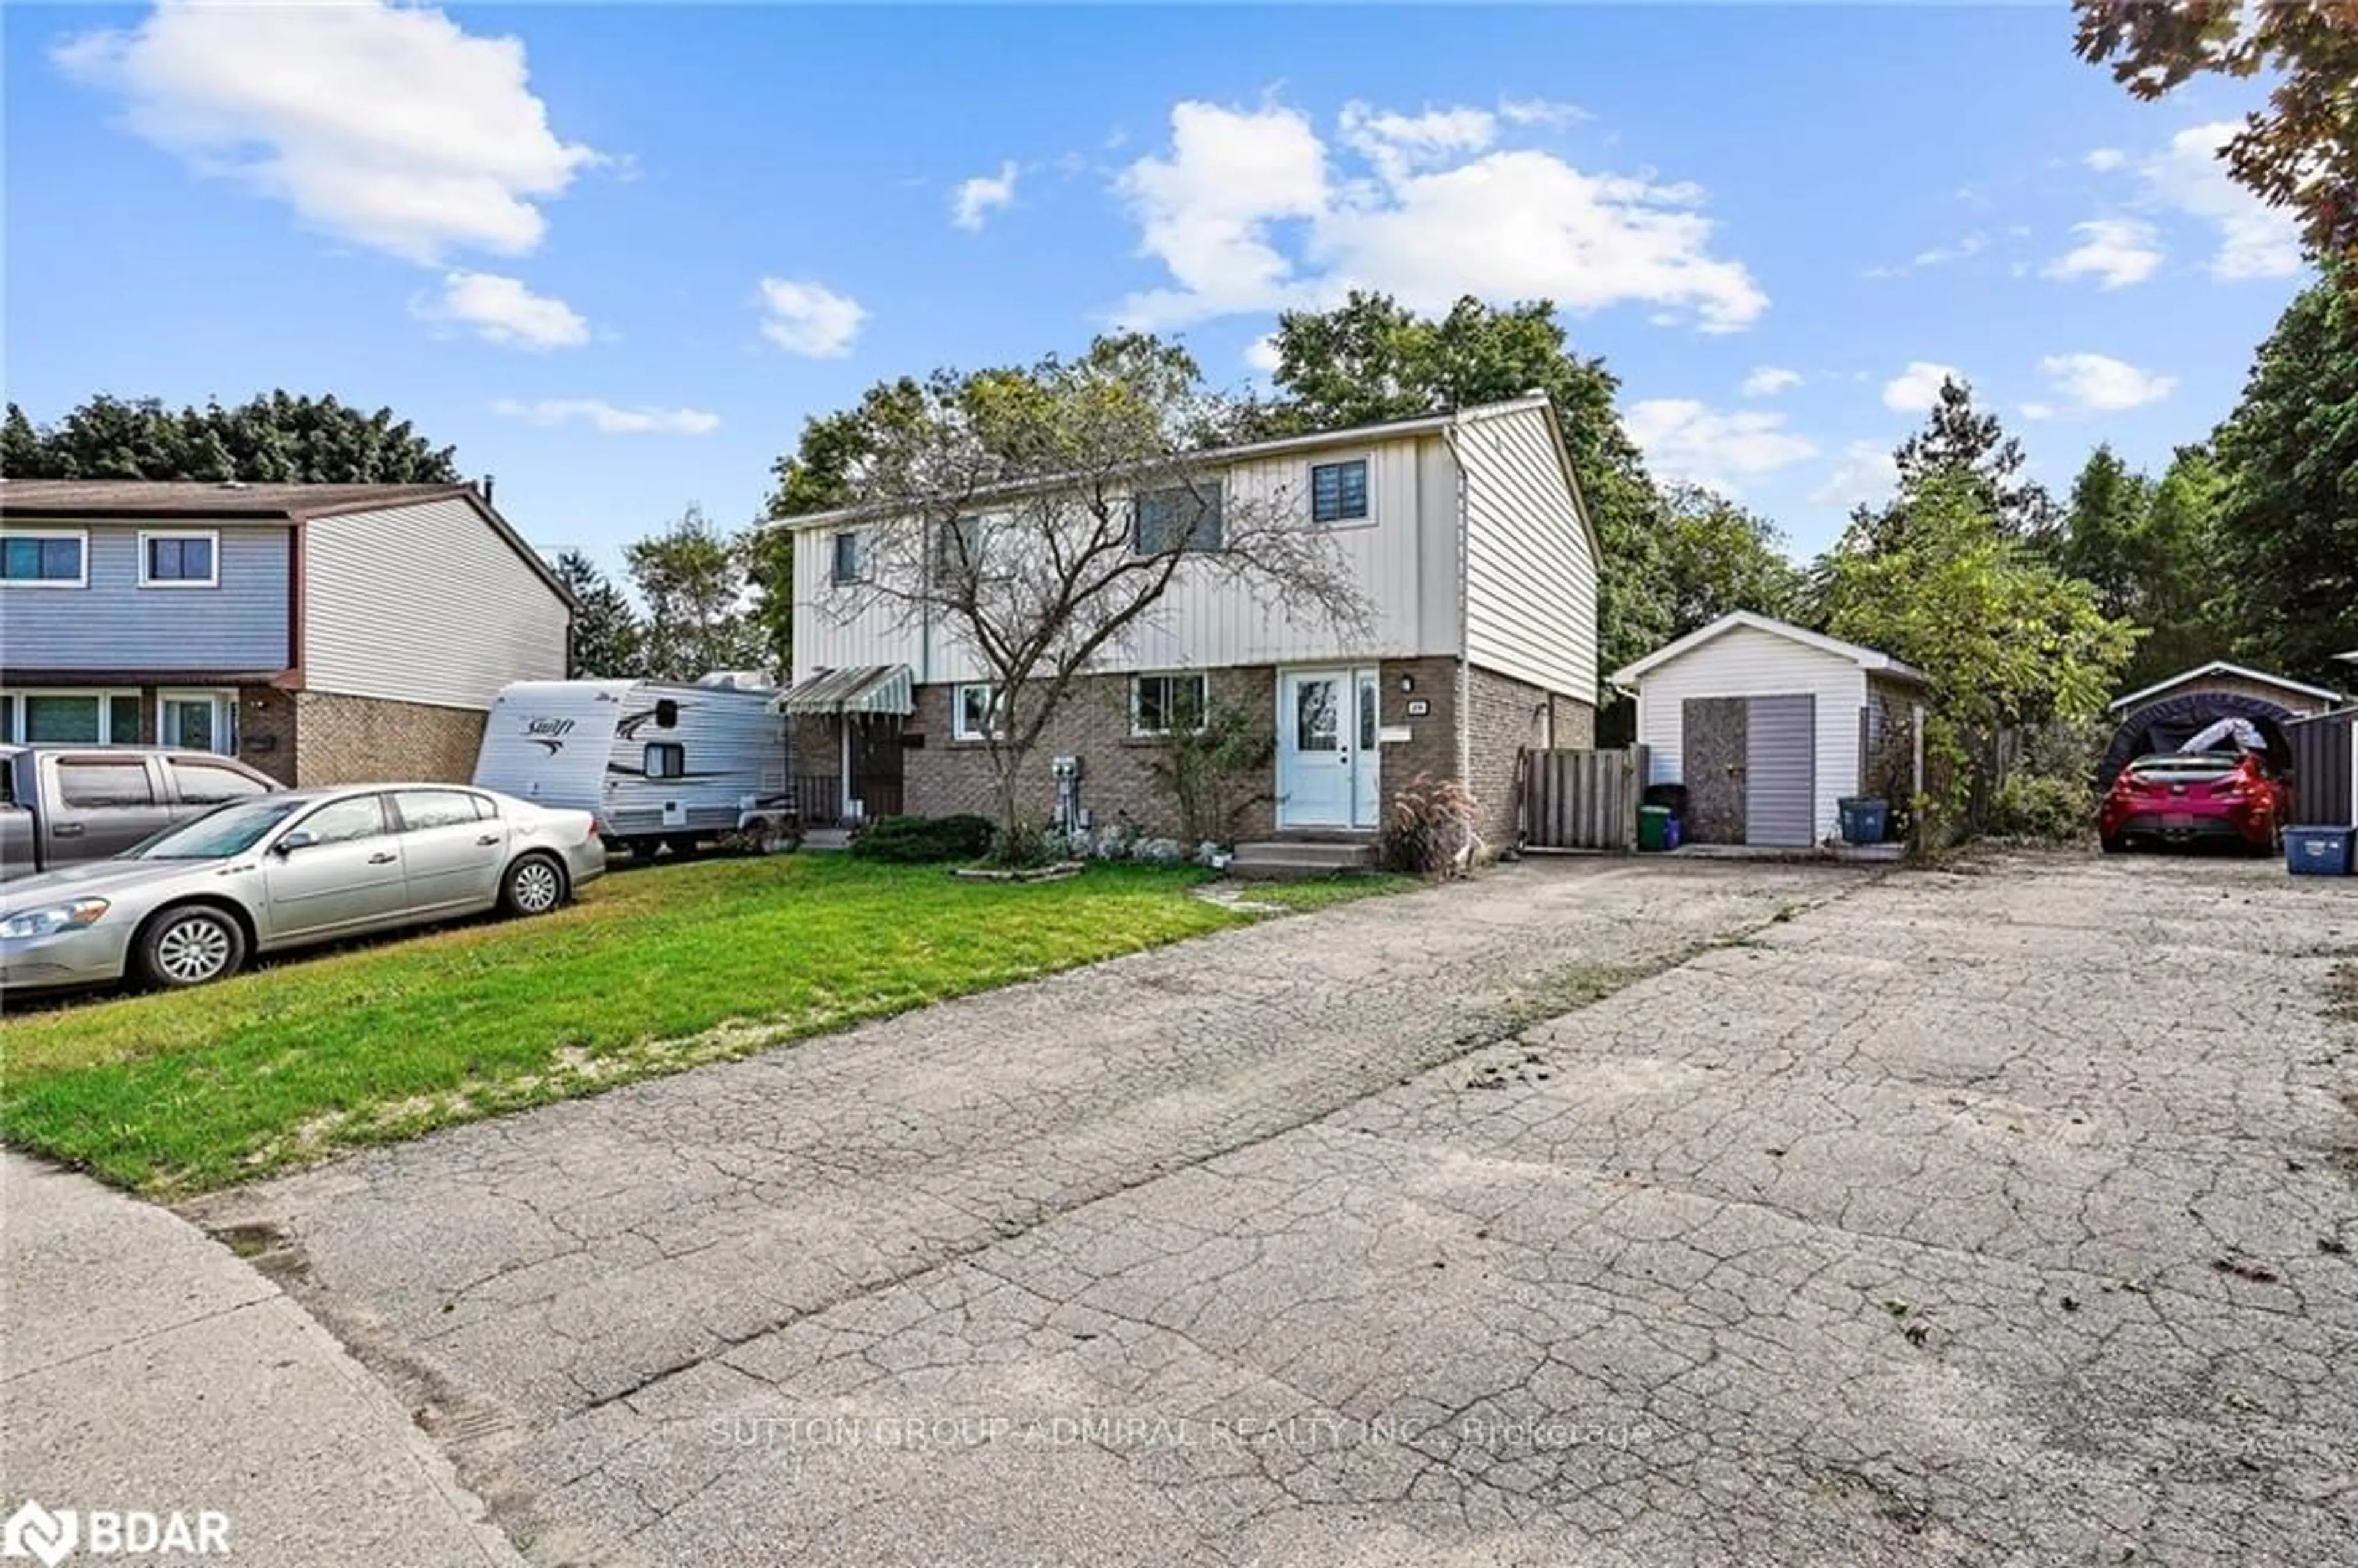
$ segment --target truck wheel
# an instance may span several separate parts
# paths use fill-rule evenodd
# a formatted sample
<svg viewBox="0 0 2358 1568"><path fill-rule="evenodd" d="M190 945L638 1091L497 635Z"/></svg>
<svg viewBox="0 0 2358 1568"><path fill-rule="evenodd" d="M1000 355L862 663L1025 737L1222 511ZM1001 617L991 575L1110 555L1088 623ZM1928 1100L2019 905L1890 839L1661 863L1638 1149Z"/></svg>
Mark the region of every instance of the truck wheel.
<svg viewBox="0 0 2358 1568"><path fill-rule="evenodd" d="M148 986L163 989L184 989L215 981L237 971L244 962L247 943L241 925L232 914L212 906L196 905L166 911L143 931L135 946L135 962L139 977Z"/></svg>
<svg viewBox="0 0 2358 1568"><path fill-rule="evenodd" d="M503 912L510 916L527 917L548 914L564 903L568 891L565 870L550 856L536 853L521 856L506 871L501 884L500 903Z"/></svg>

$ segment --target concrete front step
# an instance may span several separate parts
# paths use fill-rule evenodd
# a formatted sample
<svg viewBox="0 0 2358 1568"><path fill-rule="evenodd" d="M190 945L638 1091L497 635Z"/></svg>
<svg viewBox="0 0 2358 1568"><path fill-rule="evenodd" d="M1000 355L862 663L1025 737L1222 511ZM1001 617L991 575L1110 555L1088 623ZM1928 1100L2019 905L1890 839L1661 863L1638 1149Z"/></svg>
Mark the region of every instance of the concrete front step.
<svg viewBox="0 0 2358 1568"><path fill-rule="evenodd" d="M1378 861L1377 847L1369 841L1274 840L1239 845L1230 861L1228 871L1239 880L1305 880L1344 872L1373 869Z"/></svg>

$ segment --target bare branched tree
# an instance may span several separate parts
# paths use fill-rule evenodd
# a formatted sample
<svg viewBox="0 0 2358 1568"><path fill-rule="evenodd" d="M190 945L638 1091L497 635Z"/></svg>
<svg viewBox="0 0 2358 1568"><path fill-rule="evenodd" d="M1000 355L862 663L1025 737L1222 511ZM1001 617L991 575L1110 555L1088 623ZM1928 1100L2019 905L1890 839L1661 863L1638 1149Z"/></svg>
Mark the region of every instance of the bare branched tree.
<svg viewBox="0 0 2358 1568"><path fill-rule="evenodd" d="M983 724L1003 849L1019 841L1024 820L1021 773L1081 678L1118 657L1158 616L1174 586L1202 584L1248 593L1271 616L1353 633L1367 627L1368 608L1332 535L1310 525L1302 496L1236 481L1216 449L1238 424L1235 407L1202 386L1199 371L1184 351L1145 337L1102 338L1080 361L1048 360L1024 370L936 374L920 397L871 427L864 458L849 476L860 569L835 602L847 619L886 605L897 621L970 653L995 693Z"/></svg>

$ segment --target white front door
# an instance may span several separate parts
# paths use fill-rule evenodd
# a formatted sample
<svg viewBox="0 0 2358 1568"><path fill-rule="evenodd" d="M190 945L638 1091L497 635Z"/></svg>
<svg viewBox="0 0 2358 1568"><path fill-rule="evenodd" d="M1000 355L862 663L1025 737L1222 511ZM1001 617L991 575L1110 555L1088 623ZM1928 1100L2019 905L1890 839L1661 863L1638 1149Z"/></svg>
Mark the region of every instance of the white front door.
<svg viewBox="0 0 2358 1568"><path fill-rule="evenodd" d="M1282 671L1278 686L1278 825L1282 827L1374 828L1379 811L1379 693L1377 670L1368 668Z"/></svg>

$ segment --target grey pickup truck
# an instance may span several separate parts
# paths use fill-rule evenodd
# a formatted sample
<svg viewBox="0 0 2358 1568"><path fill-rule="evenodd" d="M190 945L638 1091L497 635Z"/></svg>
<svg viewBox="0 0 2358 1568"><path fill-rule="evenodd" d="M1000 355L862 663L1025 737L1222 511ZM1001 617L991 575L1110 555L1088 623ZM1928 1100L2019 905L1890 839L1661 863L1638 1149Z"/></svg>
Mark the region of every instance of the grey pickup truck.
<svg viewBox="0 0 2358 1568"><path fill-rule="evenodd" d="M279 789L277 783L228 756L169 749L39 744L0 746L0 881L115 855L170 825L222 804Z"/></svg>

